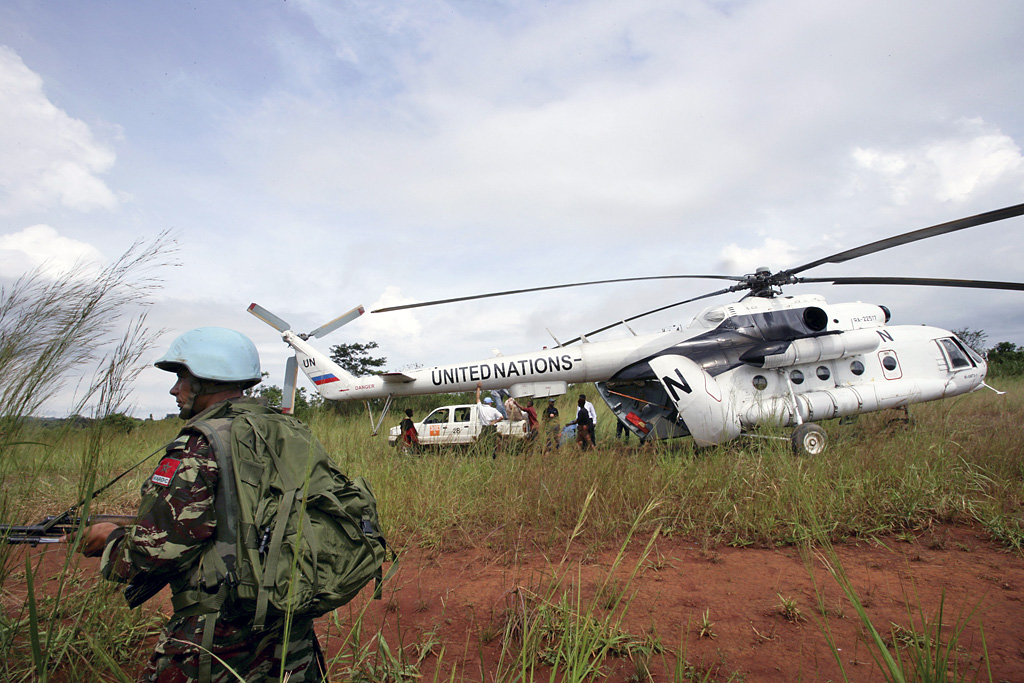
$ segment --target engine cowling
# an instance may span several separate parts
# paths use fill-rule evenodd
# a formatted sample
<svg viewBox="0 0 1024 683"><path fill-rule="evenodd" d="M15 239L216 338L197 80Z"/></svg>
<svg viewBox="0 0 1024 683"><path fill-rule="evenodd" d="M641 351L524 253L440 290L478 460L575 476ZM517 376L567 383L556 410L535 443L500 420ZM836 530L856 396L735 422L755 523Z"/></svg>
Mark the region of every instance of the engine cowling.
<svg viewBox="0 0 1024 683"><path fill-rule="evenodd" d="M862 329L847 332L797 339L790 342L775 342L757 346L745 352L740 356L740 360L749 365L762 368L773 368L786 367L798 364L839 359L849 356L871 352L878 347L881 339L874 329Z"/></svg>

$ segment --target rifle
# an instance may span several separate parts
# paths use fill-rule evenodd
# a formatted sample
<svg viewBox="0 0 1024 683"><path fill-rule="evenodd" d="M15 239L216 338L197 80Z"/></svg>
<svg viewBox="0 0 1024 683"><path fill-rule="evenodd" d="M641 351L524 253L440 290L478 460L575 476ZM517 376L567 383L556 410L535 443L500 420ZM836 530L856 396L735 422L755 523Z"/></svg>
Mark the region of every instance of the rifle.
<svg viewBox="0 0 1024 683"><path fill-rule="evenodd" d="M45 516L38 524L24 526L0 524L0 542L12 544L28 544L35 545L63 542L64 537L72 535L81 527L103 522L113 523L119 526L127 526L135 523L136 517L131 515L93 515L86 518L71 516L70 510L58 515ZM135 608L160 591L167 584L167 579L152 577L140 574L131 580L125 587L123 594L130 608Z"/></svg>
<svg viewBox="0 0 1024 683"><path fill-rule="evenodd" d="M83 526L104 522L125 526L135 524L136 516L114 515L92 515L84 519L76 515L78 509L158 453L165 450L167 446L162 446L135 464L58 515L46 516L38 524L26 526L0 524L0 541L13 544L28 543L34 546L40 543L57 543ZM137 607L161 590L168 583L166 578L149 577L141 573L127 584L124 591L125 598L130 608Z"/></svg>
<svg viewBox="0 0 1024 683"><path fill-rule="evenodd" d="M112 523L122 527L135 523L135 516L129 515L93 515L83 520L81 517L71 515L70 510L58 515L45 516L38 524L22 526L6 524L0 524L0 542L11 544L29 544L33 545L62 542L64 536L76 533L79 527L104 522Z"/></svg>

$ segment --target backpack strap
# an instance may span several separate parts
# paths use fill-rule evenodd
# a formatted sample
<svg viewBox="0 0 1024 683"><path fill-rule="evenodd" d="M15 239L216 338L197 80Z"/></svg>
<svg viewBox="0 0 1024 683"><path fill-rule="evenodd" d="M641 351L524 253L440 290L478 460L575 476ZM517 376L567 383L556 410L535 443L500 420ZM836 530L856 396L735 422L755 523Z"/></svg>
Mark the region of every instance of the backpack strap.
<svg viewBox="0 0 1024 683"><path fill-rule="evenodd" d="M203 559L203 585L198 591L182 591L180 601L171 600L176 612L180 610L199 608L203 614L202 641L199 659L199 682L206 683L212 679L212 649L216 622L229 593L230 586L236 581L235 569L236 563L237 496L230 442L223 437L225 433L229 435L233 418L226 417L195 421L190 425L205 436L214 452L219 470L218 484L215 500L216 533L213 548L205 553ZM212 596L209 591L216 587L218 591Z"/></svg>
<svg viewBox="0 0 1024 683"><path fill-rule="evenodd" d="M237 516L236 511L238 503L236 484L230 442L230 429L234 418L216 418L212 420L197 421L191 425L205 436L213 449L219 469L218 489L216 495L216 531L215 548L222 559L226 568L226 576L233 579L236 561Z"/></svg>

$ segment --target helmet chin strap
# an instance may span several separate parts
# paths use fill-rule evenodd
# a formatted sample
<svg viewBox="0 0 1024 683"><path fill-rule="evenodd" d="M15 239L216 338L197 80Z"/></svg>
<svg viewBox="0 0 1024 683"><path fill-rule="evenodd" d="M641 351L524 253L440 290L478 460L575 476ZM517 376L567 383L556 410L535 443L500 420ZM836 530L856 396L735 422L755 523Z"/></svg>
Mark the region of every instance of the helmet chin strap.
<svg viewBox="0 0 1024 683"><path fill-rule="evenodd" d="M199 414L202 410L197 410L195 406L196 400L201 396L219 394L228 391L237 392L239 396L246 385L242 383L231 382L227 383L198 378L190 376L190 396L188 401L183 405L179 414L181 418L187 420ZM203 411L208 406L203 407Z"/></svg>
<svg viewBox="0 0 1024 683"><path fill-rule="evenodd" d="M189 379L189 398L182 406L179 413L181 419L187 420L195 416L198 412L194 410L194 405L197 397L205 390L204 383L192 375Z"/></svg>

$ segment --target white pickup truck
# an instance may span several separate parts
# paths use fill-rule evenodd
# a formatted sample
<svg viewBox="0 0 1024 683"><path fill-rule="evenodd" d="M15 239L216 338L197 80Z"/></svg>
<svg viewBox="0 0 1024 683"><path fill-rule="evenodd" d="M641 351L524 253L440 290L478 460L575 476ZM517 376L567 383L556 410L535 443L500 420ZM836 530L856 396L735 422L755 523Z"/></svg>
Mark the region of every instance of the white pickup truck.
<svg viewBox="0 0 1024 683"><path fill-rule="evenodd" d="M421 446L471 444L476 442L480 435L481 427L476 404L464 404L439 407L432 411L423 421L414 423L416 428ZM502 420L497 425L498 436L524 438L527 434L527 420L514 421ZM401 434L399 425L391 428L388 441L390 445L395 446L400 442Z"/></svg>

